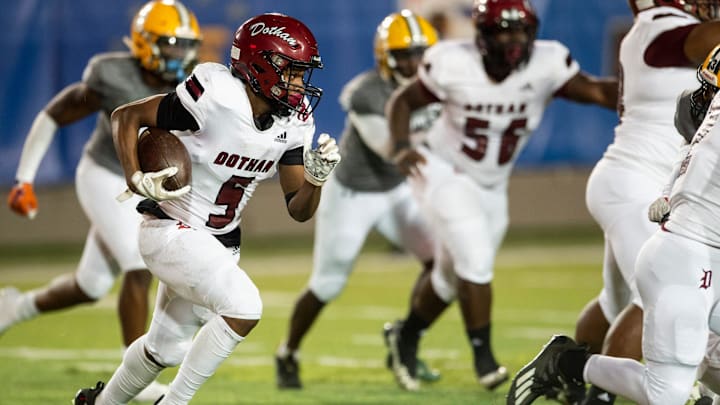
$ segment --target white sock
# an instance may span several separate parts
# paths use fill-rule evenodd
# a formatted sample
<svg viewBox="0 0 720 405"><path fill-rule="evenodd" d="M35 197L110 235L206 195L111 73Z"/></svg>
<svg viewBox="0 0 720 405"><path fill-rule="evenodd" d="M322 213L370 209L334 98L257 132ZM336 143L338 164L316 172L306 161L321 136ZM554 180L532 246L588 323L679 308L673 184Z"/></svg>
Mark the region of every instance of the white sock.
<svg viewBox="0 0 720 405"><path fill-rule="evenodd" d="M144 345L145 334L132 343L125 352L122 363L115 372L100 395L96 399L96 405L117 405L126 404L131 400L147 386L154 381L159 374L164 368L159 366L146 357Z"/></svg>
<svg viewBox="0 0 720 405"><path fill-rule="evenodd" d="M33 290L22 294L17 304L16 311L16 321L18 322L28 320L33 318L39 314L39 311L35 303L36 292Z"/></svg>
<svg viewBox="0 0 720 405"><path fill-rule="evenodd" d="M222 362L232 353L234 349L244 338L233 331L224 319L218 315L213 318L202 327L196 336L189 351L183 361L175 378L170 385L169 392L160 403L164 405L187 405L199 388L209 377L213 375Z"/></svg>
<svg viewBox="0 0 720 405"><path fill-rule="evenodd" d="M648 401L644 387L645 366L641 363L631 359L617 358L599 355L593 355L588 360L584 369L584 378L586 382L597 386L605 390L634 401L639 404L647 404Z"/></svg>
<svg viewBox="0 0 720 405"><path fill-rule="evenodd" d="M647 366L635 360L611 357L600 355L592 355L586 364L584 371L585 381L639 404L684 404L689 396L696 377L696 367L687 365L670 363L662 363L646 360Z"/></svg>

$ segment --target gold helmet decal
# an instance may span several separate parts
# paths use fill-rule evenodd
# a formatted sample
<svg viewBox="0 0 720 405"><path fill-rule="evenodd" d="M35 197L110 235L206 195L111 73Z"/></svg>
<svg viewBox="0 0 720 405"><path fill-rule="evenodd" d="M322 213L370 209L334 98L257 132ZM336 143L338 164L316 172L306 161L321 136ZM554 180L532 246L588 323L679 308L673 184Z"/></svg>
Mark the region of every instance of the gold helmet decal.
<svg viewBox="0 0 720 405"><path fill-rule="evenodd" d="M200 29L195 15L180 2L172 0L156 0L146 3L136 14L131 24L131 38L125 38L126 45L130 48L131 53L139 60L142 67L161 76L166 81L181 81L196 63L198 49L201 39Z"/></svg>
<svg viewBox="0 0 720 405"><path fill-rule="evenodd" d="M387 15L377 28L374 43L374 50L376 63L383 78L388 79L392 77L395 64L392 51L410 50L416 48L424 49L431 46L437 42L438 37L436 31L427 20L409 10L406 9L399 12Z"/></svg>

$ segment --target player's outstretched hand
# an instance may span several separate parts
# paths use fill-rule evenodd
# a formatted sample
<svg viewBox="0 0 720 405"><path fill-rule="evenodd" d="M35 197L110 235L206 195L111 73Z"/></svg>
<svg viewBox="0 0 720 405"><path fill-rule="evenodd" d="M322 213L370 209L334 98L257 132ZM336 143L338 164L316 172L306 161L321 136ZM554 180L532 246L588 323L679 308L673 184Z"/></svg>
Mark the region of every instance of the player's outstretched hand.
<svg viewBox="0 0 720 405"><path fill-rule="evenodd" d="M156 201L175 199L179 198L191 190L191 186L187 185L176 190L167 190L163 185L164 180L176 174L179 171L177 167L172 166L156 172L148 172L144 173L140 171L135 172L132 176L131 181L131 187L137 193Z"/></svg>
<svg viewBox="0 0 720 405"><path fill-rule="evenodd" d="M37 213L37 199L31 183L17 183L11 190L8 196L8 205L11 210L19 215L24 216L30 219L33 219Z"/></svg>
<svg viewBox="0 0 720 405"><path fill-rule="evenodd" d="M329 176L332 171L341 160L338 147L334 138L330 137L327 133L322 133L318 139L318 145L316 149L311 148L312 142L305 142L304 149L304 163L305 179L310 183L316 186L322 186Z"/></svg>
<svg viewBox="0 0 720 405"><path fill-rule="evenodd" d="M668 200L668 198L663 196L656 199L650 206L648 210L648 217L650 221L658 223L662 223L668 220L670 210L670 206Z"/></svg>
<svg viewBox="0 0 720 405"><path fill-rule="evenodd" d="M407 176L419 173L418 167L426 162L425 157L415 149L410 147L402 149L396 153L392 160L393 162L401 173Z"/></svg>

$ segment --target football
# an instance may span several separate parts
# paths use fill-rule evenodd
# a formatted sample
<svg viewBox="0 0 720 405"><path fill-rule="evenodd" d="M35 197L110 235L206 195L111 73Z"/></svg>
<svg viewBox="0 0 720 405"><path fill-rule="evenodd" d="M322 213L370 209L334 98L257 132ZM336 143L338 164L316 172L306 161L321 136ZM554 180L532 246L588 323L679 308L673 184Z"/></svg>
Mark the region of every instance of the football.
<svg viewBox="0 0 720 405"><path fill-rule="evenodd" d="M163 186L166 190L173 191L190 184L192 169L190 156L180 139L165 129L157 128L146 128L139 137L136 150L142 172L156 172L172 166L178 167L178 171L175 175L168 178L163 181Z"/></svg>

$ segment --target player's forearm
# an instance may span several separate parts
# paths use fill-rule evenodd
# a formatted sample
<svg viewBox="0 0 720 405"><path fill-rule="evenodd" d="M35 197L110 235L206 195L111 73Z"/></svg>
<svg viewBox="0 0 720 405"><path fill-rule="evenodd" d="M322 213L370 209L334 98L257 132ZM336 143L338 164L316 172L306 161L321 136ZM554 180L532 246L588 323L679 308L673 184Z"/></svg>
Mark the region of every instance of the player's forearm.
<svg viewBox="0 0 720 405"><path fill-rule="evenodd" d="M136 151L138 131L140 127L137 117L133 115L127 105L115 110L111 116L111 121L113 140L118 158L123 168L126 179L130 180L132 176L135 172L140 170L139 162Z"/></svg>
<svg viewBox="0 0 720 405"><path fill-rule="evenodd" d="M304 222L312 218L319 204L321 193L321 187L315 186L306 181L305 181L298 191L294 194L287 204L287 208L289 213L292 218L299 222Z"/></svg>
<svg viewBox="0 0 720 405"><path fill-rule="evenodd" d="M376 114L358 114L352 111L348 115L350 121L357 131L360 137L366 145L379 156L385 159L390 159L395 145L391 142L388 124L384 116Z"/></svg>
<svg viewBox="0 0 720 405"><path fill-rule="evenodd" d="M399 97L397 92L388 102L386 110L393 147L393 154L396 154L400 151L410 146L410 131L409 124L411 111L411 107L404 97Z"/></svg>

